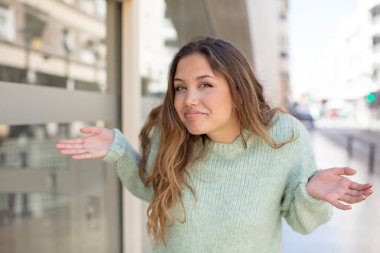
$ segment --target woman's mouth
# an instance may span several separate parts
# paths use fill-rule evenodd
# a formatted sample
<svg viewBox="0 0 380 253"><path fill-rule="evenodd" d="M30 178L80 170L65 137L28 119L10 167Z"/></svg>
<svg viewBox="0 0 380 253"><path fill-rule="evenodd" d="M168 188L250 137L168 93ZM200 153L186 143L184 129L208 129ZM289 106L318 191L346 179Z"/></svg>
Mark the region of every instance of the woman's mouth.
<svg viewBox="0 0 380 253"><path fill-rule="evenodd" d="M193 119L203 115L205 114L199 111L188 111L187 113L186 111L184 115L186 119Z"/></svg>

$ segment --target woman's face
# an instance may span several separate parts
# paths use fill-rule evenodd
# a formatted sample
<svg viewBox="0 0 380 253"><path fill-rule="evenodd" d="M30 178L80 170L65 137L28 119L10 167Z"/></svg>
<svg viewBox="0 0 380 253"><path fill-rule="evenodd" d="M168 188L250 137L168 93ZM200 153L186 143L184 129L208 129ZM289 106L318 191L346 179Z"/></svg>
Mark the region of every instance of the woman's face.
<svg viewBox="0 0 380 253"><path fill-rule="evenodd" d="M201 54L192 54L181 59L178 63L174 79L174 87L175 93L174 106L181 120L189 132L195 135L205 134L214 142L228 143L233 141L240 133L240 126L235 108L227 81L224 77L213 72L205 56Z"/></svg>

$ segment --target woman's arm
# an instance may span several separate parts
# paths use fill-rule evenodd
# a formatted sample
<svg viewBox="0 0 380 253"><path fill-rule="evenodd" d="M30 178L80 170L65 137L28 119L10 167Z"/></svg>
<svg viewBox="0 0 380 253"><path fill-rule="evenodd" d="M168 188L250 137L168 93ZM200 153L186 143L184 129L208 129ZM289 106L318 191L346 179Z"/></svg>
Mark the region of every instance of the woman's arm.
<svg viewBox="0 0 380 253"><path fill-rule="evenodd" d="M139 198L149 202L152 198L153 192L151 187L145 187L139 176L139 164L142 159L140 155L129 143L122 133L117 129L110 130L112 129L93 127L87 127L80 130L83 134L91 134L82 138L70 139L62 139L56 144L56 148L60 150L61 154L66 155L71 155L72 159L78 160L87 159L94 159L101 158L107 162L117 162L117 172L122 182L132 194ZM152 160L153 150L149 155L148 160ZM152 148L155 144L153 139Z"/></svg>
<svg viewBox="0 0 380 253"><path fill-rule="evenodd" d="M139 164L142 159L141 155L132 147L126 138L117 128L113 129L114 134L114 138L113 142L109 151L103 159L103 161L110 162L116 162L116 169L119 177L123 185L135 196L147 202L151 201L153 197L153 190L151 186L145 187L145 186L139 175ZM149 154L149 159L151 160L154 152L152 148L155 148L155 143L153 141L151 151ZM149 165L149 161L147 164Z"/></svg>
<svg viewBox="0 0 380 253"><path fill-rule="evenodd" d="M350 168L334 168L322 170L317 169L314 155L307 131L303 126L300 126L299 137L296 141L296 150L302 155L297 169L292 173L284 195L282 206L282 214L293 229L302 233L308 233L312 231L317 227L330 219L332 212L331 204L340 209L347 210L351 209L351 206L342 204L341 201L351 204L360 202L366 199L372 193L371 184L360 184L352 181L343 176L352 175L357 172Z"/></svg>
<svg viewBox="0 0 380 253"><path fill-rule="evenodd" d="M298 138L287 145L292 145L290 153L291 152L297 153L299 158L294 164L296 165L292 170L288 179L282 200L281 207L281 213L288 223L294 230L303 234L306 234L311 232L319 226L327 222L332 216L332 206L324 201L315 198L308 193L306 189L308 183L308 179L318 171L316 164L315 158L308 133L304 126L296 121L292 128Z"/></svg>

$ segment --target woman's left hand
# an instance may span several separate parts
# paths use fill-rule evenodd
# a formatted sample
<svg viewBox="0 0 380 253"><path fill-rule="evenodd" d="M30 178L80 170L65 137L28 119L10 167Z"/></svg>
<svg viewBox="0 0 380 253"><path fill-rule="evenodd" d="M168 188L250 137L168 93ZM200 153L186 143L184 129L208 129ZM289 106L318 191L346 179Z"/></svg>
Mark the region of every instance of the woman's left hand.
<svg viewBox="0 0 380 253"><path fill-rule="evenodd" d="M350 176L356 174L356 170L347 167L345 168L333 168L321 170L316 173L309 181L307 185L307 192L313 197L330 203L336 207L343 210L349 210L353 207L350 205L346 205L340 202L344 202L350 204L358 203L366 199L369 195L373 193L373 190L371 189L372 185L368 183L366 184L360 184L352 181L345 176Z"/></svg>

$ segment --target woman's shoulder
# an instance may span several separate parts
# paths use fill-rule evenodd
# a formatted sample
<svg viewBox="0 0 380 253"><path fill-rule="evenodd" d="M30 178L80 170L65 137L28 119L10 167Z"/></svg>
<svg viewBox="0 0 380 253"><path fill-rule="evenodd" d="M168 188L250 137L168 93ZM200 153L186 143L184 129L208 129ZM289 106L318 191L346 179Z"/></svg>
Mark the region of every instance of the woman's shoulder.
<svg viewBox="0 0 380 253"><path fill-rule="evenodd" d="M303 124L296 118L292 115L288 113L284 112L279 112L275 114L273 118L274 122L274 126L281 127L290 127L298 129L302 129L305 128Z"/></svg>
<svg viewBox="0 0 380 253"><path fill-rule="evenodd" d="M283 141L288 139L292 137L296 137L308 135L305 126L297 119L293 116L287 113L284 113L280 112L275 114L272 120L273 122L272 126L269 131L269 134L277 141Z"/></svg>

